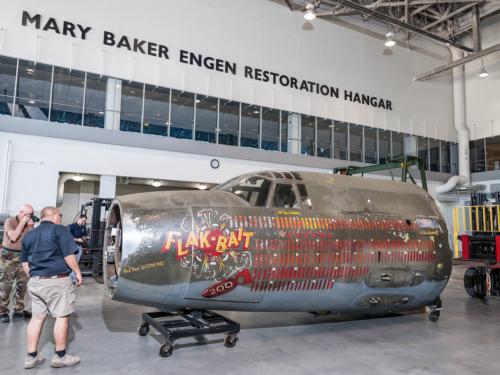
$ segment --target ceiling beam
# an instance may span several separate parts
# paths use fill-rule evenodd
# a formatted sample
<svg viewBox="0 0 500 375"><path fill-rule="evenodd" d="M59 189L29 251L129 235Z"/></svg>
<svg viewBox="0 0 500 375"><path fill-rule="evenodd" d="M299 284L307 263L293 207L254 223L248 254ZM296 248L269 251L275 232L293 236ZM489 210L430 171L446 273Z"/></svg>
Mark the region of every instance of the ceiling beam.
<svg viewBox="0 0 500 375"><path fill-rule="evenodd" d="M478 2L477 0L414 0L412 1L410 0L408 6L428 5L449 4L469 3ZM406 6L406 1L395 1L393 2L387 2L376 4L368 4L364 7L371 9L373 8L386 7L393 7Z"/></svg>
<svg viewBox="0 0 500 375"><path fill-rule="evenodd" d="M457 9L454 11L450 13L445 15L440 19L436 21L430 23L423 27L423 30L428 30L433 27L440 24L445 21L452 18L457 15L462 13L467 10L474 7L481 2L479 1L480 2L476 2L469 4Z"/></svg>
<svg viewBox="0 0 500 375"><path fill-rule="evenodd" d="M500 51L500 43L493 46L458 60L454 61L450 63L434 69L432 70L414 77L414 81L420 82L431 78L436 75L446 71L453 68L463 65L472 61L483 57L489 54L496 53L494 52Z"/></svg>
<svg viewBox="0 0 500 375"><path fill-rule="evenodd" d="M369 9L359 4L349 0L324 0L323 3L333 5L341 4L354 10L366 16L369 16L375 18L384 23L427 38L446 46L452 46L463 51L470 52L474 51L470 48L450 40L443 38L423 29L414 26L400 21L375 10Z"/></svg>

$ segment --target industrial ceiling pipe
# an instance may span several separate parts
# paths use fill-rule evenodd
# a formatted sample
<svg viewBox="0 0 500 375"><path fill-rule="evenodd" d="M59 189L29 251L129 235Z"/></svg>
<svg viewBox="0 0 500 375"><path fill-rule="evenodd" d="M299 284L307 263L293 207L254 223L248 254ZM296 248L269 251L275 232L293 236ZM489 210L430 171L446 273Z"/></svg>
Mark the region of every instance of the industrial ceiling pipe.
<svg viewBox="0 0 500 375"><path fill-rule="evenodd" d="M57 207L61 206L63 202L63 198L65 186L65 183L70 180L72 180L75 175L75 173L64 173L59 177L56 203ZM100 177L95 175L85 174L77 174L83 179L80 181L99 181Z"/></svg>
<svg viewBox="0 0 500 375"><path fill-rule="evenodd" d="M437 187L436 193L446 193L454 190L456 186L470 184L470 174L469 145L470 137L469 130L466 124L466 112L465 89L465 71L464 64L460 66L453 68L453 92L454 114L454 125L457 132L458 140L458 154L459 174L458 178L453 177L445 184ZM459 60L463 58L463 52L457 49L451 48L453 60Z"/></svg>

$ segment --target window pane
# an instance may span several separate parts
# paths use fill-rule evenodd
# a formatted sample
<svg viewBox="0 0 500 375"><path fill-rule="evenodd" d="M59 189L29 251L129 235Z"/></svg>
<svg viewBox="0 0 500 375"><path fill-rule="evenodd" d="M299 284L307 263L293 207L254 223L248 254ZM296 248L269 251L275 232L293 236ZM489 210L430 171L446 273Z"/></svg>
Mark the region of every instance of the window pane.
<svg viewBox="0 0 500 375"><path fill-rule="evenodd" d="M170 136L177 138L190 139L194 138L193 137L194 107L195 95L192 93L176 90L172 90L171 115L171 121Z"/></svg>
<svg viewBox="0 0 500 375"><path fill-rule="evenodd" d="M450 166L450 143L448 142L442 141L440 142L441 152L441 172L447 173L451 173Z"/></svg>
<svg viewBox="0 0 500 375"><path fill-rule="evenodd" d="M484 139L478 139L480 140L470 141L470 154L471 172L481 172L486 170L485 159L485 154Z"/></svg>
<svg viewBox="0 0 500 375"><path fill-rule="evenodd" d="M120 130L124 131L139 132L141 131L142 104L143 100L143 88L144 84L135 82L126 83L122 82L121 105Z"/></svg>
<svg viewBox="0 0 500 375"><path fill-rule="evenodd" d="M430 163L430 170L439 172L440 170L440 155L439 157L440 145L439 140L430 139L429 143Z"/></svg>
<svg viewBox="0 0 500 375"><path fill-rule="evenodd" d="M271 183L270 181L264 178L258 176L253 176L235 184L233 180L220 187L220 190L227 191L232 193L243 199L248 202L252 205L262 207L266 205L267 198L269 193L269 190Z"/></svg>
<svg viewBox="0 0 500 375"><path fill-rule="evenodd" d="M85 100L84 123L85 126L104 128L105 101L106 95L106 82L108 78L93 74L87 73Z"/></svg>
<svg viewBox="0 0 500 375"><path fill-rule="evenodd" d="M389 130L378 130L379 155L379 163L384 163L386 160L391 159L390 141L391 133Z"/></svg>
<svg viewBox="0 0 500 375"><path fill-rule="evenodd" d="M239 119L240 103L221 99L219 107L219 144L234 145L238 145Z"/></svg>
<svg viewBox="0 0 500 375"><path fill-rule="evenodd" d="M318 117L317 122L317 154L315 154L319 157L323 157L330 158L332 157L332 130L333 124L332 120L324 119L319 119Z"/></svg>
<svg viewBox="0 0 500 375"><path fill-rule="evenodd" d="M349 133L350 159L348 160L363 162L363 127L360 125L350 124L349 129Z"/></svg>
<svg viewBox="0 0 500 375"><path fill-rule="evenodd" d="M272 201L272 207L294 208L298 208L299 207L297 198L295 193L291 184L276 184Z"/></svg>
<svg viewBox="0 0 500 375"><path fill-rule="evenodd" d="M404 145L405 140L405 136L404 133L392 132L392 158L396 158L404 156L405 152Z"/></svg>
<svg viewBox="0 0 500 375"><path fill-rule="evenodd" d="M348 124L344 122L334 121L334 159L347 160L347 154Z"/></svg>
<svg viewBox="0 0 500 375"><path fill-rule="evenodd" d="M82 122L84 89L85 81L85 73L79 71L56 67L54 67L54 78L51 110L50 121L74 124L81 124Z"/></svg>
<svg viewBox="0 0 500 375"><path fill-rule="evenodd" d="M281 111L281 152L288 152L288 117L290 113L286 111Z"/></svg>
<svg viewBox="0 0 500 375"><path fill-rule="evenodd" d="M418 157L424 160L425 169L429 171L428 154L428 150L429 142L428 138L427 138L419 136L417 138L417 143Z"/></svg>
<svg viewBox="0 0 500 375"><path fill-rule="evenodd" d="M157 87L150 85L145 85L144 116L143 133L148 134L167 136L168 132L169 108L170 92L170 88Z"/></svg>
<svg viewBox="0 0 500 375"><path fill-rule="evenodd" d="M260 123L260 107L258 106L246 104L242 103L241 108L241 146L247 147L258 148L259 131Z"/></svg>
<svg viewBox="0 0 500 375"><path fill-rule="evenodd" d="M365 127L364 130L365 153L365 162L370 163L377 164L377 129L368 127Z"/></svg>
<svg viewBox="0 0 500 375"><path fill-rule="evenodd" d="M50 89L52 73L52 66L43 64L35 64L29 61L19 60L19 69L18 86L15 111L15 116L43 120L47 120L49 112Z"/></svg>
<svg viewBox="0 0 500 375"><path fill-rule="evenodd" d="M279 147L279 140L280 130L279 126L280 116L280 111L275 109L266 108L262 107L262 149L269 150L278 151Z"/></svg>
<svg viewBox="0 0 500 375"><path fill-rule="evenodd" d="M495 136L497 137L486 138L486 165L487 171L496 170L500 170L500 136Z"/></svg>
<svg viewBox="0 0 500 375"><path fill-rule="evenodd" d="M301 154L306 155L310 155L315 156L315 116L301 115Z"/></svg>
<svg viewBox="0 0 500 375"><path fill-rule="evenodd" d="M0 57L0 114L5 115L12 115L12 105L14 92L17 60L12 58L4 57Z"/></svg>
<svg viewBox="0 0 500 375"><path fill-rule="evenodd" d="M200 95L196 95L196 130L195 139L200 141L204 141L212 143L216 142L217 114L218 99L211 97L205 97Z"/></svg>
<svg viewBox="0 0 500 375"><path fill-rule="evenodd" d="M450 146L451 169L451 173L454 175L458 174L458 145L455 143L451 143Z"/></svg>

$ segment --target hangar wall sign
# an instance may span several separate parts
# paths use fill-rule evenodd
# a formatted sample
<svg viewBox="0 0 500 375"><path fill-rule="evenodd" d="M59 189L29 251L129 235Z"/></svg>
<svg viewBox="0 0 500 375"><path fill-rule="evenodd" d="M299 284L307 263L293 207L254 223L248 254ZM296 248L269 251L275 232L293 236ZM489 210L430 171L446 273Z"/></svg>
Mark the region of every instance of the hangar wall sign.
<svg viewBox="0 0 500 375"><path fill-rule="evenodd" d="M333 98L392 111L392 102L386 99L346 89L342 89L342 95L340 88L271 71L246 65L241 69L237 63L210 56L206 56L186 50L180 49L177 54L177 62L233 75L242 74L245 78L281 86L283 87ZM166 45L122 35L117 35L109 31L103 31L102 38L102 43L107 46L123 49L133 52L169 60L171 59L172 53ZM32 15L27 11L22 12L22 25L26 27L34 27L39 30L48 31L78 39L86 40L88 35L93 28L68 21L58 21L52 17L47 18L39 14Z"/></svg>

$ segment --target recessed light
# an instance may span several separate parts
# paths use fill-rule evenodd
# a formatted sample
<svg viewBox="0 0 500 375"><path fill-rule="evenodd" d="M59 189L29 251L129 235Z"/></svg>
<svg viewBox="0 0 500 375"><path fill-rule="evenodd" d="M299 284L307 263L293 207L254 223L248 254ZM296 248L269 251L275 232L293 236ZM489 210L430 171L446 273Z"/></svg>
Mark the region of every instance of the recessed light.
<svg viewBox="0 0 500 375"><path fill-rule="evenodd" d="M27 101L31 104L34 104L37 103L33 100L32 100Z"/></svg>

